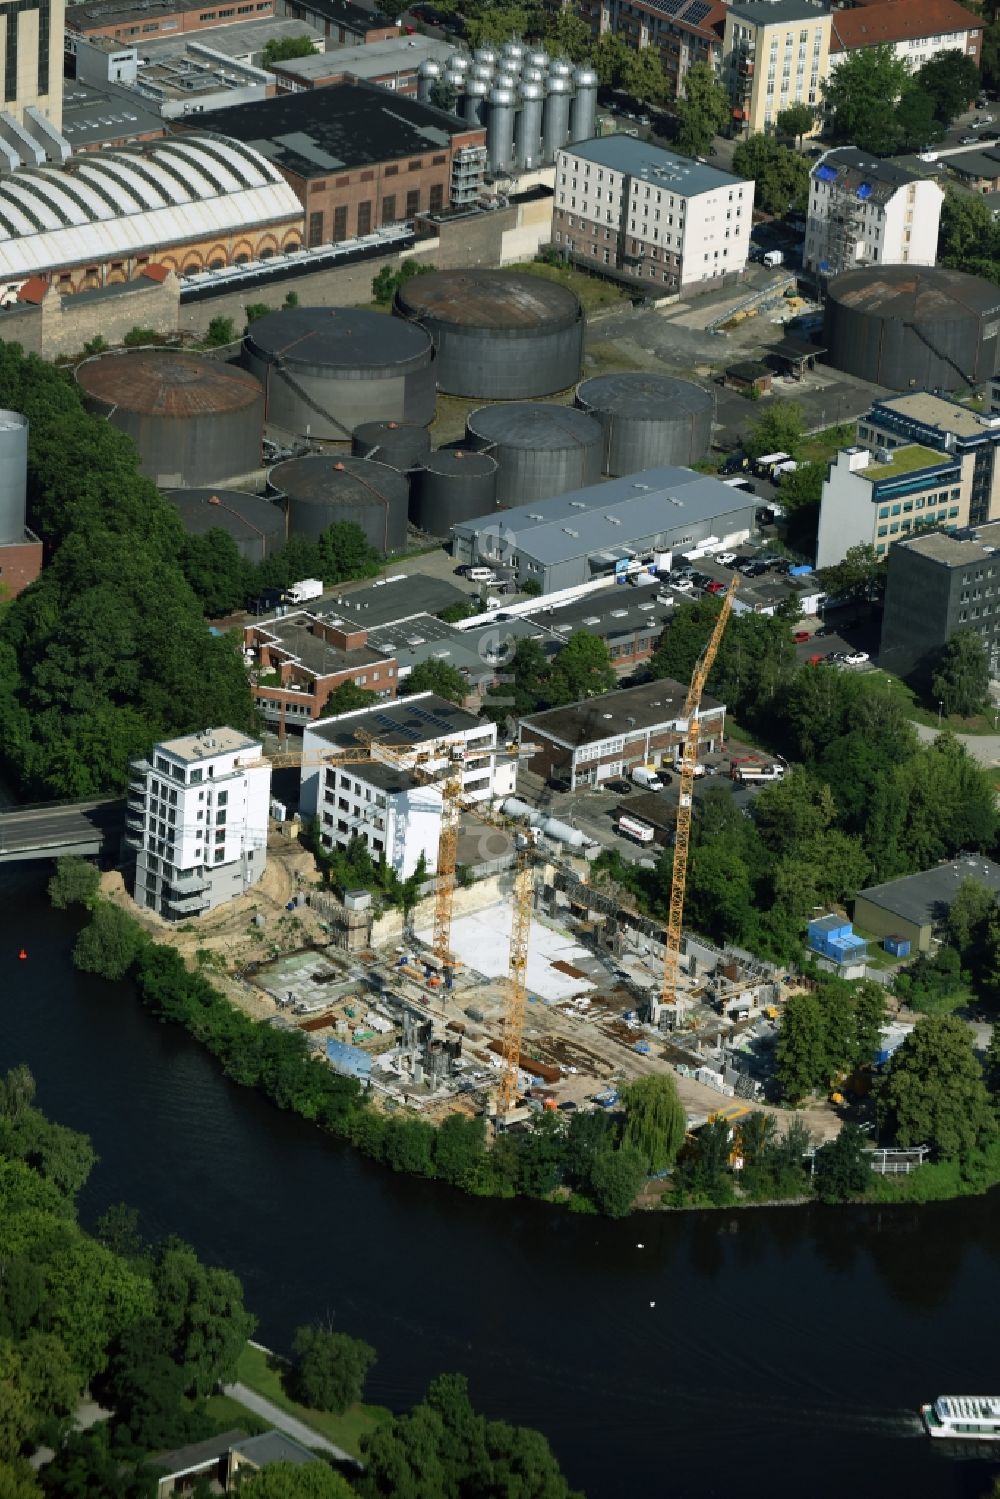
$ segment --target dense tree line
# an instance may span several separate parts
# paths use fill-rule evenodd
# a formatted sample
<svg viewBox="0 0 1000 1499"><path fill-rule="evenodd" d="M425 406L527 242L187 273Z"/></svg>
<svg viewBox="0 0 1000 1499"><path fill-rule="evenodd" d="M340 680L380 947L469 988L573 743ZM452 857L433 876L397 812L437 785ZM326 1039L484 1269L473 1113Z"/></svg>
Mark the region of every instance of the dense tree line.
<svg viewBox="0 0 1000 1499"><path fill-rule="evenodd" d="M498 684L485 697L483 712L498 722L604 694L615 687L617 679L605 641L583 629L574 631L555 657L548 655L540 642L530 638L519 638L510 660L498 675Z"/></svg>
<svg viewBox="0 0 1000 1499"><path fill-rule="evenodd" d="M888 155L899 150L922 150L940 139L946 126L970 104L981 85L976 61L957 49L938 53L912 74L907 62L897 57L892 44L860 48L848 55L823 84L823 94L833 139L840 144L851 144L877 155Z"/></svg>

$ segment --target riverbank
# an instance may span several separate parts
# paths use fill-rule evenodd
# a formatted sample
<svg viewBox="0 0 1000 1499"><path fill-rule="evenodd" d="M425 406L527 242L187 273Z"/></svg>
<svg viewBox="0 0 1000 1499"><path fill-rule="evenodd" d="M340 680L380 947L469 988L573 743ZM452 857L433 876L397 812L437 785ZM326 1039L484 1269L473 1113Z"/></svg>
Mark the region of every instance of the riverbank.
<svg viewBox="0 0 1000 1499"><path fill-rule="evenodd" d="M259 1395L271 1405L337 1448L341 1454L357 1460L361 1455L361 1439L392 1420L392 1414L387 1408L359 1402L353 1404L342 1414L318 1410L301 1404L286 1393L281 1372L291 1366L285 1358L258 1342L249 1340L238 1359L235 1386L243 1386ZM238 1389L228 1386L224 1398L239 1404L241 1398Z"/></svg>

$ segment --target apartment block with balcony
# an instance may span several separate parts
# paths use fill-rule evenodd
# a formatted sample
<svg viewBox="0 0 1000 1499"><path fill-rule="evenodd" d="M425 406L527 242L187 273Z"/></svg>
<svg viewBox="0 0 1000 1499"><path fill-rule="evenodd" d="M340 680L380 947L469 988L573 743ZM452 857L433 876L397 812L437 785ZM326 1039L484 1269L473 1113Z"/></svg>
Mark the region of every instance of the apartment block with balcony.
<svg viewBox="0 0 1000 1499"><path fill-rule="evenodd" d="M415 776L396 767L369 760L369 763L334 765L323 767L317 811L320 839L328 847L347 848L354 838L360 838L375 862L387 862L402 880L414 873L422 856L428 874L435 874L444 799L440 787L418 780Z"/></svg>
<svg viewBox="0 0 1000 1499"><path fill-rule="evenodd" d="M914 393L878 401L857 422L858 443L873 451L890 452L903 445L916 443L958 459L961 471L961 507L969 525L977 526L1000 517L1000 415L976 412L958 402L925 392Z"/></svg>
<svg viewBox="0 0 1000 1499"><path fill-rule="evenodd" d="M811 170L808 215L803 261L805 269L831 276L865 265L900 264L935 265L939 224L944 194L938 183L851 146L827 151Z"/></svg>
<svg viewBox="0 0 1000 1499"><path fill-rule="evenodd" d="M692 66L703 62L718 72L721 60L726 7L720 0L671 0L667 5L661 0L579 0L578 13L590 26L595 38L608 33L613 34L635 50L652 47L658 52L668 84L667 98L683 97L685 76Z"/></svg>
<svg viewBox="0 0 1000 1499"><path fill-rule="evenodd" d="M821 496L816 568L831 567L843 561L850 547L871 545L879 558L886 555L893 543L927 527L954 529L968 525L968 497L963 495L960 459L916 444L907 444L894 450L875 453L858 446L841 451L830 468Z"/></svg>
<svg viewBox="0 0 1000 1499"><path fill-rule="evenodd" d="M774 126L779 112L798 102L818 110L822 101L821 84L828 74L831 31L830 7L815 0L739 0L728 6L724 32L721 79L731 97L734 118L746 133L758 133Z"/></svg>
<svg viewBox="0 0 1000 1499"><path fill-rule="evenodd" d="M731 174L630 137L612 136L575 144L557 153L553 218L553 243L575 262L619 280L649 287L650 292L693 294L735 281L746 270L755 185Z"/></svg>
<svg viewBox="0 0 1000 1499"><path fill-rule="evenodd" d="M126 810L126 842L137 851L134 893L136 903L170 921L198 917L250 889L265 870L270 788L270 766L262 760L262 744L229 727L220 727L156 744L149 759L135 760L130 766Z"/></svg>
<svg viewBox="0 0 1000 1499"><path fill-rule="evenodd" d="M322 717L330 694L347 682L373 693L380 701L395 698L397 686L397 663L394 656L369 646L366 629L324 619L305 610L247 626L244 631L244 659L250 674L252 696L269 727L274 727L280 737Z"/></svg>

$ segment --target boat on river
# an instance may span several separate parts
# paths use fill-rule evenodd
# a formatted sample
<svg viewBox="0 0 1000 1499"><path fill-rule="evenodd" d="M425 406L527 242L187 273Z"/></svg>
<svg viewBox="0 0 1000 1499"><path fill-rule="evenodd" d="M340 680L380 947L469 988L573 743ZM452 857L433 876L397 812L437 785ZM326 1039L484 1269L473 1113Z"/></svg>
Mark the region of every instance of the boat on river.
<svg viewBox="0 0 1000 1499"><path fill-rule="evenodd" d="M929 1435L938 1439L947 1438L965 1441L1000 1442L1000 1396L940 1396L933 1403L921 1406L921 1415Z"/></svg>

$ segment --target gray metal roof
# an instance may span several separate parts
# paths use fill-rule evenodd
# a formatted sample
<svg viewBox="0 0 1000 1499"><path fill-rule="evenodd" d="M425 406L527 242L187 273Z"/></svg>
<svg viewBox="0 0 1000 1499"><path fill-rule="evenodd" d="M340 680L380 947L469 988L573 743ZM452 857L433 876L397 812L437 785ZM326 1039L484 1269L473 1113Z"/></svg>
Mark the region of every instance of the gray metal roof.
<svg viewBox="0 0 1000 1499"><path fill-rule="evenodd" d="M673 725L682 719L686 703L687 687L670 679L661 679L524 717L519 722L530 731L576 748L617 736L630 736ZM724 708L719 700L703 693L700 712L704 715Z"/></svg>
<svg viewBox="0 0 1000 1499"><path fill-rule="evenodd" d="M745 179L635 138L622 135L611 135L569 145L564 149L570 154L611 169L638 177L646 173L650 182L684 197L689 197L713 190L744 185Z"/></svg>
<svg viewBox="0 0 1000 1499"><path fill-rule="evenodd" d="M279 1430L270 1430L234 1444L232 1450L260 1469L269 1463L283 1462L303 1466L324 1460Z"/></svg>
<svg viewBox="0 0 1000 1499"><path fill-rule="evenodd" d="M1000 896L1000 866L981 855L964 854L951 861L922 872L878 885L858 892L857 900L865 900L894 916L918 926L938 924L953 902L963 881L971 880Z"/></svg>
<svg viewBox="0 0 1000 1499"><path fill-rule="evenodd" d="M610 548L620 553L632 538L641 539L672 531L679 527L754 510L754 497L687 468L666 465L511 509L497 517L495 513L452 527L454 533L465 536L496 534L508 550L522 549L539 562L555 563Z"/></svg>
<svg viewBox="0 0 1000 1499"><path fill-rule="evenodd" d="M274 65L275 69L296 78L304 79L323 78L343 72L368 79L377 79L390 73L414 70L427 58L443 63L457 50L454 45L436 38L416 35L363 45L358 45L281 61Z"/></svg>
<svg viewBox="0 0 1000 1499"><path fill-rule="evenodd" d="M543 597L532 614L524 617L562 641L578 630L583 630L605 639L646 629L659 634L675 613L673 604L657 602L657 586L633 587L626 585L610 588L563 605L550 605Z"/></svg>
<svg viewBox="0 0 1000 1499"><path fill-rule="evenodd" d="M814 178L820 165L836 169L838 173L856 175L866 182L884 184L894 189L921 180L919 174L906 168L892 159L880 159L853 146L846 146L825 152L812 168L811 174Z"/></svg>
<svg viewBox="0 0 1000 1499"><path fill-rule="evenodd" d="M467 674L473 683L484 677L492 677L498 669L498 654L514 648L519 638L542 638L546 633L540 626L522 618L507 620L469 630L461 630L425 612L393 624L374 628L369 633L369 644L379 650L396 656L401 672L429 660L440 660Z"/></svg>
<svg viewBox="0 0 1000 1499"><path fill-rule="evenodd" d="M728 7L734 16L758 26L789 23L800 21L814 21L830 13L830 7L815 0L738 0Z"/></svg>
<svg viewBox="0 0 1000 1499"><path fill-rule="evenodd" d="M308 725L309 732L317 734L330 744L346 747L359 743L354 731L360 727L373 734L378 742L405 749L446 738L451 735L489 726L470 712L430 692L402 698L395 702L359 709Z"/></svg>
<svg viewBox="0 0 1000 1499"><path fill-rule="evenodd" d="M243 1428L232 1428L205 1440L151 1456L143 1466L163 1470L165 1474L177 1478L218 1461L247 1436Z"/></svg>
<svg viewBox="0 0 1000 1499"><path fill-rule="evenodd" d="M449 606L459 602L478 601L478 591L462 588L447 580L420 573L415 573L358 588L345 587L342 593L326 594L322 604L322 617L335 623L339 621L358 624L371 631L428 614L436 615Z"/></svg>

